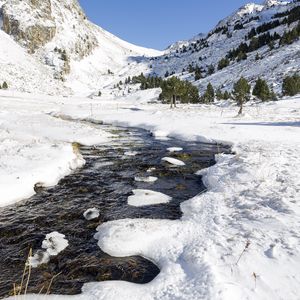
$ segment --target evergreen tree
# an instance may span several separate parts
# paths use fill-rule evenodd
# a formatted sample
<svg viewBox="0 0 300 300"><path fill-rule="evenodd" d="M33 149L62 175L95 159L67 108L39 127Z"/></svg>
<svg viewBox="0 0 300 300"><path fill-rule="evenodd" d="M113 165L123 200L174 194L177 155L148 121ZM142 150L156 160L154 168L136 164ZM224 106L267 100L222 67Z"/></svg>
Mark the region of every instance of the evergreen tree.
<svg viewBox="0 0 300 300"><path fill-rule="evenodd" d="M205 103L209 103L214 102L215 94L214 88L213 87L211 83L210 82L207 86L206 90L203 96L202 97L202 101Z"/></svg>
<svg viewBox="0 0 300 300"><path fill-rule="evenodd" d="M294 76L288 76L284 78L283 82L282 91L283 95L288 96L294 96L299 93L300 93L300 76L297 74L292 75Z"/></svg>
<svg viewBox="0 0 300 300"><path fill-rule="evenodd" d="M247 54L245 52L241 51L238 53L237 60L239 62L243 60L246 60L247 58Z"/></svg>
<svg viewBox="0 0 300 300"><path fill-rule="evenodd" d="M201 69L197 66L195 69L195 81L197 81L201 79L202 78Z"/></svg>
<svg viewBox="0 0 300 300"><path fill-rule="evenodd" d="M2 87L2 89L8 89L8 85L6 81L4 81Z"/></svg>
<svg viewBox="0 0 300 300"><path fill-rule="evenodd" d="M258 78L255 84L253 91L253 95L257 97L259 99L263 101L274 100L276 99L276 97L273 91L271 91L266 81L260 78Z"/></svg>
<svg viewBox="0 0 300 300"><path fill-rule="evenodd" d="M216 91L216 99L218 100L222 100L223 98L223 94L220 88L219 87Z"/></svg>
<svg viewBox="0 0 300 300"><path fill-rule="evenodd" d="M251 87L247 80L243 77L241 77L234 85L233 92L234 98L238 104L240 108L239 112L239 116L243 111L243 107L244 103L250 99L250 93Z"/></svg>
<svg viewBox="0 0 300 300"><path fill-rule="evenodd" d="M211 65L213 64L209 65L207 71L208 75L212 75L215 71L215 69L213 65Z"/></svg>
<svg viewBox="0 0 300 300"><path fill-rule="evenodd" d="M231 98L231 94L227 91L226 90L223 94L223 99L226 100L230 99Z"/></svg>
<svg viewBox="0 0 300 300"><path fill-rule="evenodd" d="M218 70L220 70L230 65L228 64L230 63L228 58L224 58L220 60L218 64Z"/></svg>

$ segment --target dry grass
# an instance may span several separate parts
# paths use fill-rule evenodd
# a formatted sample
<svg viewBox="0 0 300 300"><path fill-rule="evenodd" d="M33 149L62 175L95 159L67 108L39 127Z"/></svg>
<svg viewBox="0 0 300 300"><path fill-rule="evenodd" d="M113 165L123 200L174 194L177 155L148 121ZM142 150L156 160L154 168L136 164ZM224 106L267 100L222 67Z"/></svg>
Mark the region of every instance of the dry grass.
<svg viewBox="0 0 300 300"><path fill-rule="evenodd" d="M30 259L32 256L32 249L30 248L24 267L22 276L20 284L16 283L13 284L13 294L15 297L23 295L27 295L30 280L32 271L32 267L30 263ZM49 295L50 294L52 285L54 281L58 276L62 274L62 272L59 273L54 275L51 279L49 283L50 284L45 283L40 290L38 294L42 294L42 293L46 286L48 286L45 295Z"/></svg>

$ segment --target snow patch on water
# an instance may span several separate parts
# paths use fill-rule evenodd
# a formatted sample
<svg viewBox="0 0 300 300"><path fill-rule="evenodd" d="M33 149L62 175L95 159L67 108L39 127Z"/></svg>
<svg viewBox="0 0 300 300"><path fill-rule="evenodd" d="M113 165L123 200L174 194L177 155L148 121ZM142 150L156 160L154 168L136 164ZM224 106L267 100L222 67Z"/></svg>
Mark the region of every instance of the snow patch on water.
<svg viewBox="0 0 300 300"><path fill-rule="evenodd" d="M179 152L183 151L183 148L179 147L171 147L167 149L169 152Z"/></svg>
<svg viewBox="0 0 300 300"><path fill-rule="evenodd" d="M135 181L140 182L152 183L158 180L158 178L153 176L143 177L136 176L135 179Z"/></svg>
<svg viewBox="0 0 300 300"><path fill-rule="evenodd" d="M56 256L61 252L67 248L69 244L64 235L57 232L53 232L47 235L42 244L42 248L46 251L38 250L34 256L29 258L29 264L34 268L35 268L41 265L49 262L51 256Z"/></svg>
<svg viewBox="0 0 300 300"><path fill-rule="evenodd" d="M93 208L86 210L83 215L85 219L89 221L95 219L99 217L100 213L100 211L96 208Z"/></svg>
<svg viewBox="0 0 300 300"><path fill-rule="evenodd" d="M163 159L162 157L162 161L168 162L169 164L177 166L185 166L185 163L182 161L174 158L168 157L164 157Z"/></svg>
<svg viewBox="0 0 300 300"><path fill-rule="evenodd" d="M166 203L170 202L172 198L162 193L149 190L145 190L137 189L138 190L133 190L133 195L128 197L128 204L132 206L140 207L143 206L159 204Z"/></svg>

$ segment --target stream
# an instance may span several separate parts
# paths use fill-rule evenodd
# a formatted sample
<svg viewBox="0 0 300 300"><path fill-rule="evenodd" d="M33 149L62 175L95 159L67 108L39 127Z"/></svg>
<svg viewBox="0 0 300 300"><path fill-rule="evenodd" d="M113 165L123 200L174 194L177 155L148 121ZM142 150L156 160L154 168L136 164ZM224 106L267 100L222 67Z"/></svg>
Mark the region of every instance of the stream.
<svg viewBox="0 0 300 300"><path fill-rule="evenodd" d="M121 280L142 284L150 282L159 274L160 270L154 263L142 257L137 256L122 258L112 257L102 251L93 237L98 226L104 222L128 218L168 219L173 220L181 218L180 204L206 190L200 176L195 175L196 171L214 165L216 153L230 153L230 147L222 145L188 142L173 139L163 140L154 139L147 131L140 129L115 127L108 125L96 125L116 135L109 143L89 147L80 145L80 151L86 162L85 166L61 180L55 187L39 189L36 195L17 204L0 209L0 299L13 294L13 284L20 283L24 267L30 247L34 252L40 248L46 234L56 231L65 235L70 245L62 252L51 258L50 262L32 270L27 293L45 293L53 276L59 274L52 282L50 293L68 295L79 294L84 283L109 280ZM134 189L145 189L160 192L173 198L169 203L139 207L128 206L127 200ZM100 215L96 220L88 221L82 216L86 210L94 207L100 209ZM186 162L185 166L173 167L161 161L165 155ZM156 176L158 180L152 183L134 181L136 176ZM182 147L184 151L171 153L166 149L170 147ZM136 152L135 156L128 155L127 151Z"/></svg>

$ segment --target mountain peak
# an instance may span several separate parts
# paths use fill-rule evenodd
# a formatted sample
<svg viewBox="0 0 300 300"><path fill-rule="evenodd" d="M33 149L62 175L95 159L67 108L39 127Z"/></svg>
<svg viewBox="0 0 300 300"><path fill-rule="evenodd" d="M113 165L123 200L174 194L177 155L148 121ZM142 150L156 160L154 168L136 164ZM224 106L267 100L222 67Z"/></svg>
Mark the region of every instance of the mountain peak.
<svg viewBox="0 0 300 300"><path fill-rule="evenodd" d="M288 3L288 1L274 0L265 0L263 4L266 7L271 7L280 5L284 5Z"/></svg>

